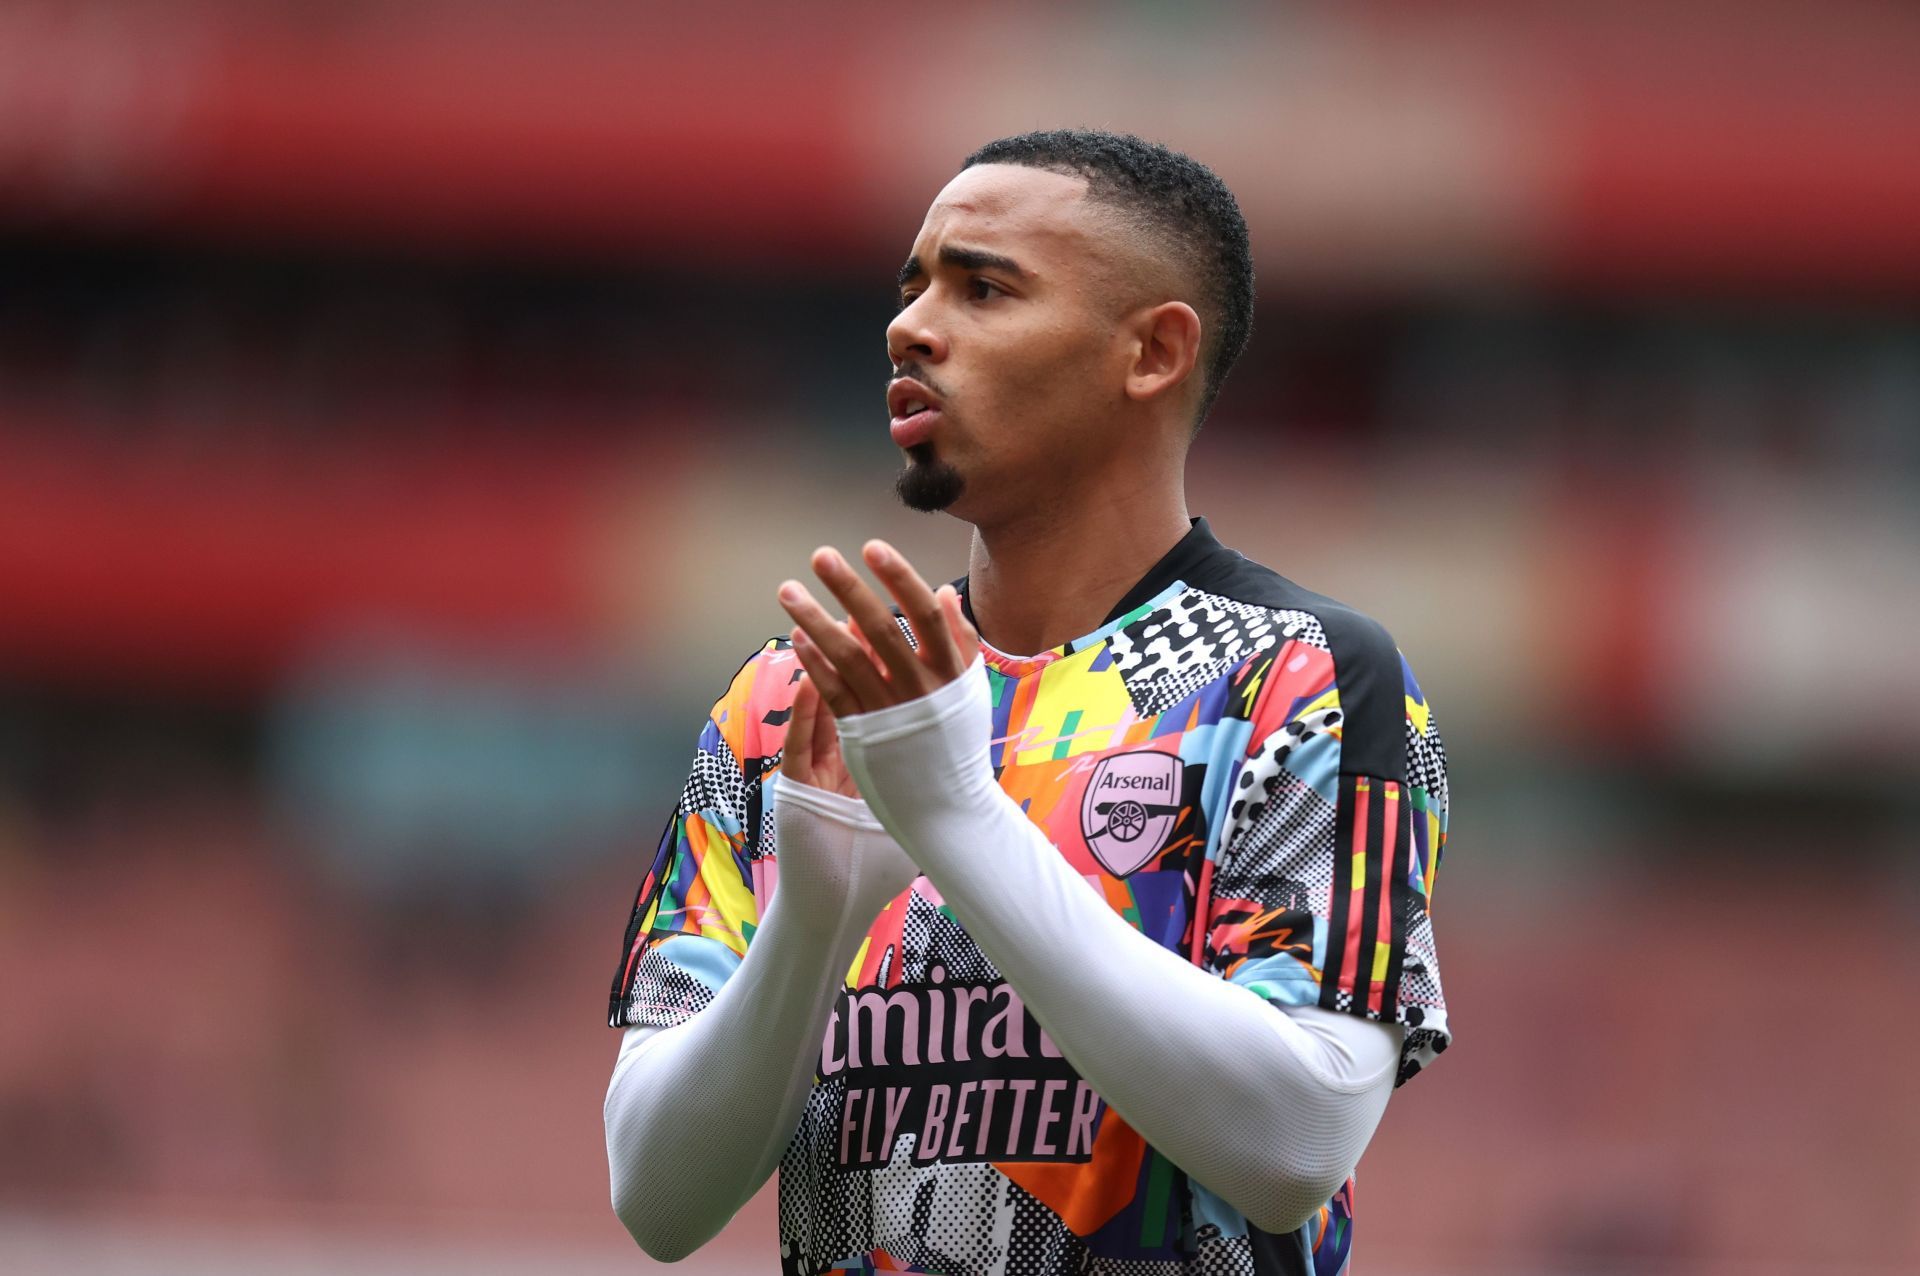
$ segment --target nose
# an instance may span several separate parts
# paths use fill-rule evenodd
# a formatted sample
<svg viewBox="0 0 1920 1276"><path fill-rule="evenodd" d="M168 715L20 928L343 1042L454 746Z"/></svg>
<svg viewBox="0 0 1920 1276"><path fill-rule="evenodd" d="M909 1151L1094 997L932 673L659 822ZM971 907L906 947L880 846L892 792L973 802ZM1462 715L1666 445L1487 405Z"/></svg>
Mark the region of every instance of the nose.
<svg viewBox="0 0 1920 1276"><path fill-rule="evenodd" d="M943 362L948 352L947 342L934 325L932 308L926 304L927 293L923 293L897 314L887 326L886 336L890 360L896 368L904 363L915 360L931 363Z"/></svg>

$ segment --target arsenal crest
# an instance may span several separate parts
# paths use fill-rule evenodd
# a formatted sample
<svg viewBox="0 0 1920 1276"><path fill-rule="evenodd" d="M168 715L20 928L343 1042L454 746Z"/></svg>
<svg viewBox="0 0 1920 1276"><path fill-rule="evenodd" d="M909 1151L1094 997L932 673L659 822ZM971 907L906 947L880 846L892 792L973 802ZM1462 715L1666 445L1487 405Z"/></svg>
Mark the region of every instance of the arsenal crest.
<svg viewBox="0 0 1920 1276"><path fill-rule="evenodd" d="M1183 763L1178 757L1148 749L1107 757L1098 764L1088 784L1082 804L1082 827L1088 846L1098 861L1112 874L1123 877L1139 869L1163 848L1179 814Z"/></svg>

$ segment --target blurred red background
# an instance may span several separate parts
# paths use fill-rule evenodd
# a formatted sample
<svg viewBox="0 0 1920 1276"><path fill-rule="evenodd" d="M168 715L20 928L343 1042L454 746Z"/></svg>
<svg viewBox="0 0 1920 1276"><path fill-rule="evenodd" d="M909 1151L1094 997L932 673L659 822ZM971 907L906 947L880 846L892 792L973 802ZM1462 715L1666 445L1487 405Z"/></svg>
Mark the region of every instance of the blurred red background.
<svg viewBox="0 0 1920 1276"><path fill-rule="evenodd" d="M616 1041L602 1014L627 908L711 697L780 619L771 591L814 543L888 535L931 572L962 569L966 529L895 506L880 390L891 271L959 157L994 135L1065 123L1129 129L1186 149L1221 172L1247 211L1262 280L1255 340L1195 448L1189 500L1232 545L1387 622L1434 700L1454 763L1451 847L1434 899L1459 1048L1395 1099L1360 1172L1359 1271L1895 1271L1920 1261L1920 1110L1897 1089L1920 1040L1912 1023L1920 673L1905 644L1920 614L1920 14L1900 4L1221 6L730 7L672 14L609 4L12 3L0 7L0 985L0 1267L25 1271L599 1271L647 1266L608 1209L598 1110ZM689 1266L724 1272L775 1266L767 1196ZM1276 466L1338 516L1302 518L1264 488Z"/></svg>

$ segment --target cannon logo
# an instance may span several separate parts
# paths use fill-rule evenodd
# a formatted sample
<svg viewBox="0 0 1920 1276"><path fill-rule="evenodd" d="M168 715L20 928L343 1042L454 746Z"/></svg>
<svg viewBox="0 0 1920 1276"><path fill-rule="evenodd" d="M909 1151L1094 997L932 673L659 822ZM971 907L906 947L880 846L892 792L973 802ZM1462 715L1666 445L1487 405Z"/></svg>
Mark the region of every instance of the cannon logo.
<svg viewBox="0 0 1920 1276"><path fill-rule="evenodd" d="M1098 861L1112 874L1123 877L1141 868L1163 848L1180 812L1183 764L1178 757L1149 749L1111 756L1101 761L1089 781L1082 804L1082 828L1089 847Z"/></svg>

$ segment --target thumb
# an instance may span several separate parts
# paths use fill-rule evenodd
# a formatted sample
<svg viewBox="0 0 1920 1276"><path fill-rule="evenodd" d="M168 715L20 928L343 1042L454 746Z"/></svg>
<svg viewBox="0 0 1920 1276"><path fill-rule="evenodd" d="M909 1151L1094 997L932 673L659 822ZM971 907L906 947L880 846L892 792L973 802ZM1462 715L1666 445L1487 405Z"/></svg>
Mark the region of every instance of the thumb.
<svg viewBox="0 0 1920 1276"><path fill-rule="evenodd" d="M802 673L797 685L782 750L782 771L790 779L803 783L813 783L813 751L820 703L818 690L810 677Z"/></svg>
<svg viewBox="0 0 1920 1276"><path fill-rule="evenodd" d="M959 657L959 667L962 672L970 665L979 653L981 645L977 631L965 615L958 592L951 586L942 586L940 594L940 605Z"/></svg>

